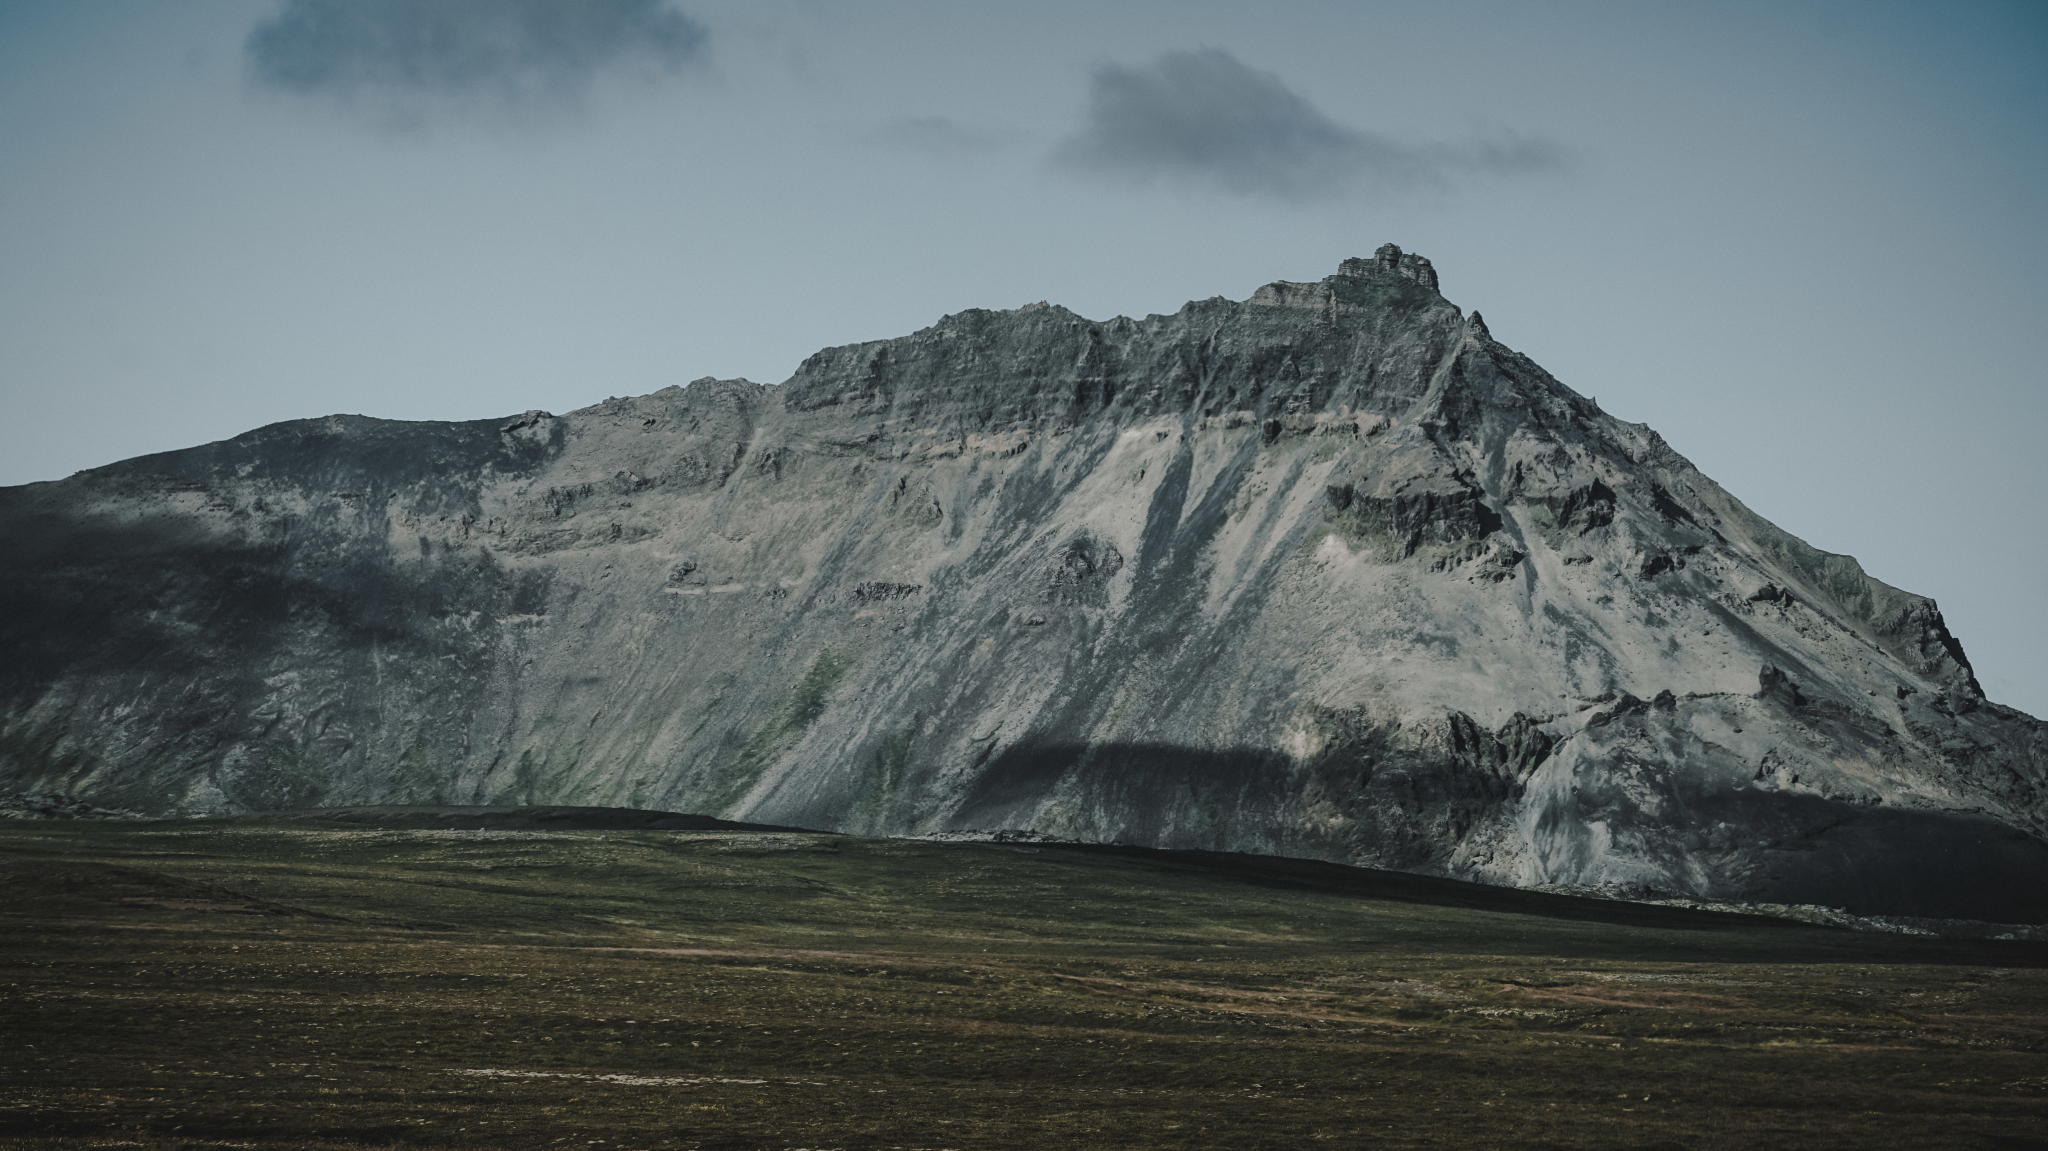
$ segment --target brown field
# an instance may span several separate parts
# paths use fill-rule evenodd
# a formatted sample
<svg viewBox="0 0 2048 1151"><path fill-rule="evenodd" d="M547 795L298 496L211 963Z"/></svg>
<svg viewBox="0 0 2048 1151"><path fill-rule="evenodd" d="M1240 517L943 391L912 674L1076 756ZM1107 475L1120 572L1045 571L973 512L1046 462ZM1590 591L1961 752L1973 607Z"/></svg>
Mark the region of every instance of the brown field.
<svg viewBox="0 0 2048 1151"><path fill-rule="evenodd" d="M0 824L0 1144L36 1148L530 1148L566 1151L1013 1148L2048 1148L2048 946L1857 933L1757 918L1573 899L1294 861L1129 849L905 842L816 835L631 831L401 831L242 821L176 824L57 822Z"/></svg>

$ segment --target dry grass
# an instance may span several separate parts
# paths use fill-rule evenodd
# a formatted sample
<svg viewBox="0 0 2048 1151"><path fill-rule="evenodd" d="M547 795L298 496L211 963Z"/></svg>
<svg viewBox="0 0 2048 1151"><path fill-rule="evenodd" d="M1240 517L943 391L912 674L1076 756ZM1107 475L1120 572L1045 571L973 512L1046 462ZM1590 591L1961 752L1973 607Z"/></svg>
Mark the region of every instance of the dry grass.
<svg viewBox="0 0 2048 1151"><path fill-rule="evenodd" d="M327 831L298 826L72 824L0 826L0 1140L13 1147L520 1148L596 1151L737 1148L1969 1147L2048 1148L2048 949L2036 944L1955 943L1490 889L1297 862L1128 850L916 843L802 835Z"/></svg>

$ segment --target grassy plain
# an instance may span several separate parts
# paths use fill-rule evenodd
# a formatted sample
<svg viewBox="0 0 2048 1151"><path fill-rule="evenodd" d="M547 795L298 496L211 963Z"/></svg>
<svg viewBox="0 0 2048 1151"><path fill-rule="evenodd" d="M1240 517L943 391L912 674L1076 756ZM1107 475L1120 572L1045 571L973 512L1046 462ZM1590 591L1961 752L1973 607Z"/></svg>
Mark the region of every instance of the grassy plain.
<svg viewBox="0 0 2048 1151"><path fill-rule="evenodd" d="M336 829L282 821L161 824L54 822L0 826L0 1144L37 1148L525 1148L592 1151L1005 1148L2048 1148L2048 947L1865 934L1765 919L1515 892L1299 861L1130 849L894 841L804 834Z"/></svg>

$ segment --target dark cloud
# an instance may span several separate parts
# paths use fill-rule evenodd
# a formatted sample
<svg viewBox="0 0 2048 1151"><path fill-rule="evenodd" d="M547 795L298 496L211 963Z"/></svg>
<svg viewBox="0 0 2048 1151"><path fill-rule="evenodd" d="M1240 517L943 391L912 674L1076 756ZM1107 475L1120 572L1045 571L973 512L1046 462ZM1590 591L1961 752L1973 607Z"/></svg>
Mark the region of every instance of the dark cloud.
<svg viewBox="0 0 2048 1151"><path fill-rule="evenodd" d="M1009 142L1004 134L972 128L942 116L915 116L895 119L869 133L868 138L874 143L893 149L922 153L933 157L948 158L988 152Z"/></svg>
<svg viewBox="0 0 2048 1151"><path fill-rule="evenodd" d="M1300 200L1392 188L1447 185L1460 175L1483 173L1504 174L1558 166L1564 157L1556 144L1514 137L1464 144L1406 144L1341 125L1288 88L1277 75L1247 67L1226 51L1172 52L1143 67L1103 66L1093 76L1085 128L1060 146L1054 157L1061 166L1097 174L1146 181L1166 180L1212 186L1234 194Z"/></svg>
<svg viewBox="0 0 2048 1151"><path fill-rule="evenodd" d="M298 95L416 104L425 101L482 101L508 108L529 108L575 101L601 72L672 72L700 58L707 35L701 24L656 0L282 0L278 14L253 28L244 47L257 84Z"/></svg>

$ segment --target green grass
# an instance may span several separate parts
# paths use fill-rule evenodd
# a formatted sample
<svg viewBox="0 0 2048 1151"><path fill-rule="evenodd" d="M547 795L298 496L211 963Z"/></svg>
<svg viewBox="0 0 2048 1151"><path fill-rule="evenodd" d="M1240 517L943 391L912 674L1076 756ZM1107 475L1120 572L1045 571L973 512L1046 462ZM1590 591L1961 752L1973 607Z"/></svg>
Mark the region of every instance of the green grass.
<svg viewBox="0 0 2048 1151"><path fill-rule="evenodd" d="M12 1147L693 1148L2036 1147L2048 1127L2048 947L1860 934L1777 921L1523 893L1311 863L1214 854L743 833L373 831L277 822L0 824L0 1141Z"/></svg>
<svg viewBox="0 0 2048 1151"><path fill-rule="evenodd" d="M859 661L856 652L829 648L819 652L780 710L753 733L736 756L717 769L718 775L703 804L704 811L722 812L738 800L778 756L828 710L831 694Z"/></svg>

